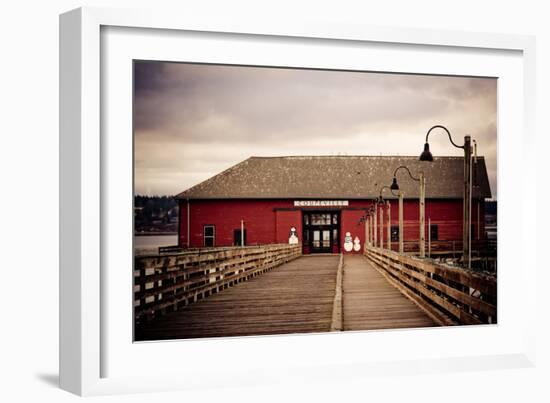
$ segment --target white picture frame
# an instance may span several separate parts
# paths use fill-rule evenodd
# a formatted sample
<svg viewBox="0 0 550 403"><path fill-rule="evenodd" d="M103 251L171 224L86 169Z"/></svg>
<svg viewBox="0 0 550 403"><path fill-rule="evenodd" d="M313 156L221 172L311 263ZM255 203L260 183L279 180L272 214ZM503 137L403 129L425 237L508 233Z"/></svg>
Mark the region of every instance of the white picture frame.
<svg viewBox="0 0 550 403"><path fill-rule="evenodd" d="M528 36L359 26L325 23L305 23L298 25L288 22L261 20L243 22L217 21L193 16L146 10L117 10L97 8L80 8L60 16L60 384L63 389L82 395L144 392L230 385L250 385L273 381L292 382L294 377L332 380L383 373L390 374L525 367L533 365L535 354L535 286L524 279L536 277L535 253L524 254L515 274L506 269L519 262L506 254L506 246L513 244L517 255L528 246L528 234L535 232L534 211L500 185L520 180L523 194L536 192L534 159L529 157L534 138L533 118L535 80L534 39ZM302 48L315 41L335 51L345 48L367 45L395 48L396 55L388 57L387 63L409 48L426 56L417 66L395 66L399 71L450 74L462 74L469 68L458 63L455 71L429 52L442 52L458 61L462 52L472 54L473 62L478 56L477 75L494 76L483 58L503 57L504 90L517 95L499 102L499 144L499 326L422 330L355 332L341 334L237 338L199 341L134 344L125 336L118 336L117 323L125 327L131 318L121 319L118 312L125 309L131 290L120 286L130 274L116 277L106 269L112 259L127 259L132 251L117 251L109 247L105 227L120 231L129 230L127 218L105 213L124 209L124 197L117 207L111 194L114 182L128 180L124 157L118 167L110 163L112 152L129 144L113 142L113 136L104 137L118 124L126 134L130 122L126 119L131 95L131 74L120 88L112 81L102 79L102 74L124 74L129 70L119 69L132 55L131 37L143 33L143 48L168 40L158 48L173 50L172 41L179 41L178 33L192 33L195 41L214 33L217 42L246 37L257 45L263 41L299 43ZM162 371L132 372L132 358L137 356L151 363L164 363ZM200 362L205 353L233 362L230 376L222 363L215 371ZM433 351L413 352L404 347L390 349L405 338L434 346ZM477 340L488 340L496 339L490 350L467 350ZM122 117L111 123L109 106L120 99ZM226 61L245 56L247 41L243 40L244 50L233 50L224 55ZM315 352L340 346L341 356L321 357ZM260 64L273 62L268 56L257 52L250 59ZM509 160L513 150L521 156L521 162L510 171ZM186 365L166 357L185 353ZM519 114L508 122L501 112L514 110ZM442 348L454 340L461 340L462 348ZM324 65L324 59L311 56L311 66ZM112 66L102 58L127 58ZM515 284L514 296L522 296L512 307L509 298ZM367 347L358 351L356 346L376 344L377 355ZM518 219L507 221L507 212L513 208ZM129 363L113 369L110 363L125 361ZM280 360L282 350L294 352ZM114 34L107 42L105 32ZM190 361L194 372L186 371ZM234 356L228 350L240 352Z"/></svg>

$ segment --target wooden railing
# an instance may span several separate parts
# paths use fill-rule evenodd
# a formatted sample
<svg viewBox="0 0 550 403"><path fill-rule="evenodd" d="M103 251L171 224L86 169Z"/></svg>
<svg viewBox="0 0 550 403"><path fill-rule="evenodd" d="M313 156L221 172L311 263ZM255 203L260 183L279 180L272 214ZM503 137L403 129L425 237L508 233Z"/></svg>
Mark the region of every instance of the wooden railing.
<svg viewBox="0 0 550 403"><path fill-rule="evenodd" d="M446 240L440 240L438 241L431 241L431 252L435 254L441 253L446 254L455 254L459 257L462 253L462 241ZM471 244L472 252L473 255L479 255L483 256L490 255L496 255L497 244L497 240L473 240ZM404 241L404 252L409 253L415 253L419 251L419 243L416 239L415 241ZM391 250L398 251L399 247L399 243L396 241L391 241ZM426 249L426 254L428 254L429 244L427 240L425 245ZM387 243L385 240L384 245L384 249L387 249Z"/></svg>
<svg viewBox="0 0 550 403"><path fill-rule="evenodd" d="M233 285L242 282L298 257L301 255L301 245L276 244L262 246L212 249L186 252L169 255L141 257L135 257L134 274L134 314L137 322L148 320L197 301Z"/></svg>
<svg viewBox="0 0 550 403"><path fill-rule="evenodd" d="M162 246L158 247L158 254L177 253L181 253L185 251L185 249L177 245L171 245L169 246Z"/></svg>
<svg viewBox="0 0 550 403"><path fill-rule="evenodd" d="M437 323L441 325L474 324L496 323L497 317L496 301L497 295L496 277L486 275L459 268L452 268L417 258L378 248L368 247L365 251L365 256L373 263L375 268L392 284L421 308Z"/></svg>
<svg viewBox="0 0 550 403"><path fill-rule="evenodd" d="M144 256L151 257L159 255L178 254L189 252L198 253L203 253L216 251L217 252L221 251L241 249L241 246L208 247L192 247L194 248L183 247L176 245L169 246L162 246L158 247L158 253L154 254L143 254L139 256L146 257ZM266 244L248 243L245 247L252 247L269 246L274 244Z"/></svg>
<svg viewBox="0 0 550 403"><path fill-rule="evenodd" d="M497 240L483 239L485 240L473 240L471 244L471 255L472 261L471 266L473 271L483 271L492 274L496 273L497 261L496 262L497 250ZM462 257L462 241L444 240L440 241L432 241L430 246L426 241L426 257L437 259L453 259L459 261ZM418 241L404 241L404 253L412 255L419 255L419 245ZM399 252L399 242L391 242L391 251ZM385 242L383 249L387 249L387 245Z"/></svg>

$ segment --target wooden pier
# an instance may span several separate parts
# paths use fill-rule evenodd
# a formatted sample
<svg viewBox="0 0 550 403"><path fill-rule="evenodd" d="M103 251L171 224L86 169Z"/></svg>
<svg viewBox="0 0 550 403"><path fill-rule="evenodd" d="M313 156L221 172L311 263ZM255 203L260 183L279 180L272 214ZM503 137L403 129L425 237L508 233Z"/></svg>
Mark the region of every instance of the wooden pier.
<svg viewBox="0 0 550 403"><path fill-rule="evenodd" d="M436 326L435 322L423 311L396 288L391 285L373 266L364 256L358 255L345 256L343 283L343 330L365 330L426 327Z"/></svg>
<svg viewBox="0 0 550 403"><path fill-rule="evenodd" d="M137 327L135 341L146 340L183 339L188 338L299 333L310 332L325 332L330 331L333 309L339 255L301 257L254 278L228 289Z"/></svg>
<svg viewBox="0 0 550 403"><path fill-rule="evenodd" d="M183 255L171 258L146 259L138 263L142 267L136 271L135 310L136 314L135 341L323 332L338 331L430 327L434 326L496 323L496 277L456 268L378 248L368 247L364 255L314 255L300 256L298 246L274 245L267 247L211 252L201 255L200 264L194 256Z"/></svg>

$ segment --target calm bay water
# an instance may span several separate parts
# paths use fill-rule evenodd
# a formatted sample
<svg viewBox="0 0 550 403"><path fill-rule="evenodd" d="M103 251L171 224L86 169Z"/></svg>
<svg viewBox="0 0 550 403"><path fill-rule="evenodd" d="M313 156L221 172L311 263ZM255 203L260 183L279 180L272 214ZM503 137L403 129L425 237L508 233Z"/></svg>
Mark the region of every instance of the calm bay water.
<svg viewBox="0 0 550 403"><path fill-rule="evenodd" d="M153 254L158 254L158 247L163 246L170 246L177 245L177 235L142 235L138 236L134 236L134 247L136 255Z"/></svg>

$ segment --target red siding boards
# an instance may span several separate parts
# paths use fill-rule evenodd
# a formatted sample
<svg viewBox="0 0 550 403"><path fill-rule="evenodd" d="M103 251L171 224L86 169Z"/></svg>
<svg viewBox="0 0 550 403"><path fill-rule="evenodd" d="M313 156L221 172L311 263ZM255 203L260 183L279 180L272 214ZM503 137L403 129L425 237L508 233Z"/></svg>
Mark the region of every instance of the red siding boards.
<svg viewBox="0 0 550 403"><path fill-rule="evenodd" d="M462 199L433 199L431 200L426 200L425 215L425 227L426 241L428 236L428 219L431 218L431 225L438 225L438 230L439 240L462 240ZM418 200L404 200L403 206L404 228L404 241L415 241L419 240L420 233L419 224L419 204ZM390 200L391 210L391 226L398 226L399 214L398 200ZM387 242L387 209L384 205L383 234L384 242ZM379 221L379 211L376 219ZM480 214L480 217L485 217ZM379 231L377 235L379 238Z"/></svg>
<svg viewBox="0 0 550 403"><path fill-rule="evenodd" d="M288 211L282 210L277 210L275 212L276 222L275 220L276 242L279 243L287 243L289 239L290 233L290 229L295 226L297 233L298 237L301 241L302 235L302 225L301 210L292 210Z"/></svg>
<svg viewBox="0 0 550 403"><path fill-rule="evenodd" d="M363 223L359 224L360 218L364 215L365 211L363 210L343 210L341 214L340 242L341 248L342 253L362 253L363 249L365 230L365 224ZM349 232L353 241L356 237L359 238L359 243L360 247L359 251L352 250L351 252L347 252L344 247L345 239L347 231Z"/></svg>
<svg viewBox="0 0 550 403"><path fill-rule="evenodd" d="M200 247L204 245L204 225L215 225L215 246L233 246L234 230L241 229L241 220L243 220L246 232L247 244L269 244L277 242L275 208L290 208L294 203L290 200L190 200L189 204L190 212L190 247ZM180 244L186 245L187 223L186 216L187 200L182 200L184 213L180 221ZM286 240L288 241L288 232Z"/></svg>
<svg viewBox="0 0 550 403"><path fill-rule="evenodd" d="M215 246L231 246L234 242L234 231L240 229L243 219L248 244L287 243L291 226L296 227L299 238L302 242L302 209L321 210L323 207L295 208L293 200L249 199L218 199L214 200L189 200L190 228L190 247L204 247L204 225L215 225ZM432 199L426 201L426 240L428 232L428 217L433 225L438 225L439 240L462 240L462 199ZM354 253L361 253L365 239L365 225L358 222L372 202L368 200L349 200L349 206L341 208L340 241L340 249L345 253L344 240L346 232L350 232L353 239L357 236L360 240L361 250ZM418 219L419 215L418 200L406 199L404 203L404 241L417 241L419 237ZM187 246L187 200L180 200L180 213L179 244L183 247ZM391 199L391 226L398 226L398 200ZM483 199L479 204L479 222L481 239L485 237L484 220L485 209ZM474 239L477 239L478 214L477 200L472 205L472 223L474 227ZM387 242L387 213L384 207L383 232L384 241Z"/></svg>
<svg viewBox="0 0 550 403"><path fill-rule="evenodd" d="M472 224L473 222L475 227L474 238L472 239L485 239L485 200L475 200L472 204ZM479 225L479 231L477 230Z"/></svg>
<svg viewBox="0 0 550 403"><path fill-rule="evenodd" d="M189 229L187 224L188 210L190 207L191 201L183 200L179 200L180 210L178 229L179 234L178 245L181 247L185 247L189 246L194 247L197 245L191 245L187 238L188 230Z"/></svg>

